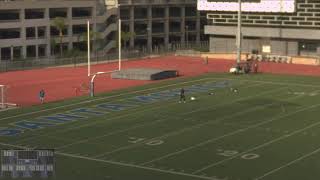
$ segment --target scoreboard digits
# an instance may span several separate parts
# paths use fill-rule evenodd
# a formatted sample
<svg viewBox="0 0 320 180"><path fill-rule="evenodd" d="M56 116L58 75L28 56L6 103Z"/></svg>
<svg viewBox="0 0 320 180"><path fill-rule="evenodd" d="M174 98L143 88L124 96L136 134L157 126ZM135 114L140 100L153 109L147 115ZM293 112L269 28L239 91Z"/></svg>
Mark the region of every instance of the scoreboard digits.
<svg viewBox="0 0 320 180"><path fill-rule="evenodd" d="M0 177L21 178L47 178L54 177L54 172L55 168L54 163L54 150L46 149L47 150L40 149L42 150L1 150L1 156Z"/></svg>

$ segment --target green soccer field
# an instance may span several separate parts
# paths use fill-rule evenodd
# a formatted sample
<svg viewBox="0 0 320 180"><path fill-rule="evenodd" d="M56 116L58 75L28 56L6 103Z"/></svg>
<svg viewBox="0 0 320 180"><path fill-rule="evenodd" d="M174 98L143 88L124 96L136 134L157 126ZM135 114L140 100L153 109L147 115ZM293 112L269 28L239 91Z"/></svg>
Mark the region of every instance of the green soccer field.
<svg viewBox="0 0 320 180"><path fill-rule="evenodd" d="M198 77L175 79L133 88L101 94L94 98L82 97L76 99L15 110L0 113L0 149L55 149L55 179L62 180L197 180L205 179L218 180L310 180L320 179L320 80L316 77L269 75L265 74L236 76L225 74L209 74ZM187 103L179 103L179 90L182 86L186 89ZM189 97L196 97L192 102Z"/></svg>

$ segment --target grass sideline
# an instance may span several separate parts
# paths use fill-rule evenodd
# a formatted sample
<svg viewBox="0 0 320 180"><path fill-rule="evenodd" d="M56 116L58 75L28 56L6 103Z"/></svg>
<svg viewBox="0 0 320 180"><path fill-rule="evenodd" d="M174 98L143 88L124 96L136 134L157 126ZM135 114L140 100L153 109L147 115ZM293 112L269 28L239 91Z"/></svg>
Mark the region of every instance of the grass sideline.
<svg viewBox="0 0 320 180"><path fill-rule="evenodd" d="M263 179L281 180L288 179L292 180L313 179L320 176L316 163L320 159L320 142L318 141L320 134L320 123L318 119L320 106L320 83L316 77L275 75L264 74L249 76L233 76L225 74L207 74L198 77L175 79L133 88L101 94L94 98L81 97L66 101L52 103L4 112L0 112L0 127L6 127L10 124L27 119L33 119L43 116L65 112L77 108L93 107L98 104L108 102L113 103L122 102L139 95L144 95L156 92L212 82L228 81L232 85L212 90L215 95L210 95L206 92L200 92L192 94L197 100L179 104L178 97L147 103L120 111L115 111L99 116L91 114L88 119L70 122L59 125L26 132L18 136L10 137L0 136L0 149L47 148L56 148L56 179L63 180L83 180L87 179L100 180L135 180L142 179L165 180L169 179L178 180L195 180L200 179L223 180L258 180ZM230 87L239 89L237 93L231 91ZM187 100L191 96L187 92Z"/></svg>

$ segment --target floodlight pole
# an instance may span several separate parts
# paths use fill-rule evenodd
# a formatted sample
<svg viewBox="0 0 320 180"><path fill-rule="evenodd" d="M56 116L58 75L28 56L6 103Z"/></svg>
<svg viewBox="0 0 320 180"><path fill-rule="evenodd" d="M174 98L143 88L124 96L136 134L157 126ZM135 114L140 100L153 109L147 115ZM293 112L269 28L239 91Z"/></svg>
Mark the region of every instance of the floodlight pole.
<svg viewBox="0 0 320 180"><path fill-rule="evenodd" d="M119 58L118 56L119 60L118 64L119 62L118 67L119 65L118 69L120 72L121 68L121 20L119 17L119 20L118 27L119 25L118 30L119 31L118 34L119 32L118 39L118 44L119 48L118 46L119 53L118 51L119 54Z"/></svg>
<svg viewBox="0 0 320 180"><path fill-rule="evenodd" d="M4 90L5 86L0 86L1 88L1 108L4 108L4 102L5 104L4 99Z"/></svg>
<svg viewBox="0 0 320 180"><path fill-rule="evenodd" d="M242 16L241 18L242 12L241 13L242 9L242 3L241 1L243 0L238 0L239 7L238 12L238 20L237 35L237 64L239 64L241 60L241 47L242 31L241 33L242 29L241 27L242 25Z"/></svg>
<svg viewBox="0 0 320 180"><path fill-rule="evenodd" d="M88 78L91 74L91 70L90 57L90 22L88 19L87 24L87 51L88 55L87 53L88 59Z"/></svg>

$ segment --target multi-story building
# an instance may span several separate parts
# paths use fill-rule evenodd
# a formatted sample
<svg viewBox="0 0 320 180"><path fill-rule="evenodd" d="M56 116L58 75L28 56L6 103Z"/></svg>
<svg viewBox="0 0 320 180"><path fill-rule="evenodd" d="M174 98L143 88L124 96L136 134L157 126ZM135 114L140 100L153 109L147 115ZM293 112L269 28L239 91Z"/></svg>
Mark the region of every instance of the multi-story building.
<svg viewBox="0 0 320 180"><path fill-rule="evenodd" d="M310 55L312 56L320 54L320 0L243 0L242 25L242 50L245 52L250 52L253 50L263 51L263 47L270 47L265 49L272 54L294 56L299 55L306 56ZM201 0L201 4L200 9L208 11L207 18L210 22L205 28L205 33L210 35L210 52L236 52L236 41L235 37L237 29L237 10L239 6L232 6L237 8L232 11L227 11L231 6L224 6L221 4L211 4L214 3L221 3L221 0ZM250 7L245 4L252 3L265 3L260 9L257 5ZM227 0L224 2L237 3L237 1L231 0ZM274 5L270 4L271 1Z"/></svg>
<svg viewBox="0 0 320 180"><path fill-rule="evenodd" d="M76 47L80 49L86 48L85 42L85 38L81 38L81 34L87 33L87 21L89 20L92 31L101 33L101 37L106 40L104 43L104 48L107 51L115 46L114 37L110 37L117 28L116 20L117 14L117 9L113 6L108 4L103 0L29 0L0 0L0 60L6 60L32 58L47 57L56 54L59 50L59 42L60 44L59 32L53 22L56 17L61 17L65 19L65 27L63 31L63 36L62 41L64 50Z"/></svg>
<svg viewBox="0 0 320 180"><path fill-rule="evenodd" d="M26 59L43 58L55 55L59 55L59 49L61 38L59 31L54 24L55 18L58 17L65 19L65 27L63 31L62 43L64 51L75 49L86 50L86 40L83 36L87 31L87 20L89 20L93 32L99 32L99 36L102 40L100 51L101 50L106 53L117 47L116 43L117 33L117 18L121 17L122 23L122 31L134 33L135 31L135 36L131 36L129 41L126 47L136 49L143 48L152 50L152 47L169 47L173 43L178 43L185 44L190 42L195 43L206 40L204 33L204 26L206 23L206 18L205 14L198 11L196 7L198 1L194 0L0 0L0 60Z"/></svg>
<svg viewBox="0 0 320 180"><path fill-rule="evenodd" d="M132 48L139 48L146 47L150 48L157 46L169 47L174 43L179 43L184 44L191 43L198 43L201 41L206 41L207 37L204 33L204 26L206 23L206 17L204 12L197 11L197 0L119 0L120 8L120 16L122 20L122 27L123 31L131 32L131 33L135 32L135 36L132 36L128 44Z"/></svg>

